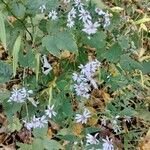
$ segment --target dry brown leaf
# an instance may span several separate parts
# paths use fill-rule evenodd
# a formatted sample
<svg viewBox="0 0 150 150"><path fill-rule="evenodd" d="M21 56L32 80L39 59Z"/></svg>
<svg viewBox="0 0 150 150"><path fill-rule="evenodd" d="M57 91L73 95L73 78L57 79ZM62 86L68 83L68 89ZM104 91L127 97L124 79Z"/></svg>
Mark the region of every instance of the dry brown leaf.
<svg viewBox="0 0 150 150"><path fill-rule="evenodd" d="M107 103L108 103L112 101L114 99L112 98L111 98L110 94L103 90L102 91L102 96L106 104Z"/></svg>
<svg viewBox="0 0 150 150"><path fill-rule="evenodd" d="M142 138L144 139L140 142L138 149L141 150L150 150L150 127L145 137L146 138Z"/></svg>
<svg viewBox="0 0 150 150"><path fill-rule="evenodd" d="M79 136L81 134L83 127L84 126L80 123L75 123L77 124L74 124L72 129L74 130L72 131L74 135Z"/></svg>
<svg viewBox="0 0 150 150"><path fill-rule="evenodd" d="M61 59L65 59L70 57L71 53L68 51L64 50L61 54L60 57Z"/></svg>
<svg viewBox="0 0 150 150"><path fill-rule="evenodd" d="M93 126L97 124L98 120L98 118L96 117L92 117L91 119L90 117L87 124L91 126Z"/></svg>
<svg viewBox="0 0 150 150"><path fill-rule="evenodd" d="M0 148L1 146L0 150L16 150L15 144L14 143L6 146L2 144L0 144Z"/></svg>
<svg viewBox="0 0 150 150"><path fill-rule="evenodd" d="M48 128L48 132L47 133L48 139L52 139L53 133L51 128Z"/></svg>

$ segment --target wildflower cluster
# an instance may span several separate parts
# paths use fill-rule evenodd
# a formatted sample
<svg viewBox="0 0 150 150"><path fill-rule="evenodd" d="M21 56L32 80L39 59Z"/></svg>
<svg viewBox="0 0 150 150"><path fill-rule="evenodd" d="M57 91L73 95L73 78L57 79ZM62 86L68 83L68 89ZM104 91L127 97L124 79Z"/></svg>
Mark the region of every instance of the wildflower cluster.
<svg viewBox="0 0 150 150"><path fill-rule="evenodd" d="M25 125L24 126L29 130L31 130L33 128L43 128L45 125L46 124L48 123L48 118L52 118L52 116L56 116L57 113L52 109L54 109L54 105L50 106L52 107L48 106L48 107L45 111L45 115L44 115L41 117L35 117L34 115L30 122L26 122L28 121L24 120Z"/></svg>
<svg viewBox="0 0 150 150"><path fill-rule="evenodd" d="M93 78L96 71L100 65L100 62L97 60L93 60L95 61L92 61L88 63L84 66L81 64L79 67L81 70L79 74L75 73L73 73L73 78L72 76L73 80L77 83L74 84L74 88L77 95L80 96L81 96L88 99L90 96L89 92L93 89L90 89L93 87L95 89L99 88L97 86L97 84L94 78Z"/></svg>
<svg viewBox="0 0 150 150"><path fill-rule="evenodd" d="M89 110L85 108L83 114L76 114L76 117L75 118L77 123L83 123L81 124L85 123L86 124L87 123L87 119L91 117L91 114Z"/></svg>
<svg viewBox="0 0 150 150"><path fill-rule="evenodd" d="M100 26L101 24L105 28L110 25L110 14L109 16L108 12L104 12L104 11L98 8L95 9L96 14L103 18L103 21L97 20L97 21L93 19L91 14L90 13L86 8L85 4L80 0L73 0L73 4L72 2L71 7L67 15L67 22L66 26L70 28L72 28L75 24L76 19L78 16L78 20L82 21L83 25L83 27L82 31L89 35L89 36L95 34ZM51 10L50 12L49 10L48 18L52 20L57 20L58 18L58 12L55 10ZM46 11L46 7L43 3L43 5L41 5L39 9L40 9L41 13L44 13L45 9ZM64 4L66 4L66 6L69 2L70 4L70 0L64 0Z"/></svg>
<svg viewBox="0 0 150 150"><path fill-rule="evenodd" d="M28 90L23 87L24 88L19 89L15 88L14 87L11 93L11 95L8 101L9 102L13 102L21 103L25 102L29 97L31 93L32 95L33 91L32 90Z"/></svg>
<svg viewBox="0 0 150 150"><path fill-rule="evenodd" d="M86 139L86 145L95 144L99 144L100 142L98 139L98 134L97 132L94 136L90 134L87 134ZM102 139L103 143L102 146L103 150L114 150L114 148L113 143L111 138L110 140L108 136L106 136L106 139Z"/></svg>
<svg viewBox="0 0 150 150"><path fill-rule="evenodd" d="M24 121L25 125L24 126L29 130L31 130L33 128L42 128L46 125L44 124L47 124L48 120L47 121L46 116L38 117L33 116L32 120L29 122L25 121L27 120Z"/></svg>

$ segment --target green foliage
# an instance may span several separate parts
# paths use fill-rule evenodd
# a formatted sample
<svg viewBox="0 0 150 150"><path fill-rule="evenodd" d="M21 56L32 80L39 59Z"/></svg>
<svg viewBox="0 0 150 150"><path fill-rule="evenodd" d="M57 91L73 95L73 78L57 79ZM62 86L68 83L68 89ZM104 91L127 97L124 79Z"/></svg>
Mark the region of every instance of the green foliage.
<svg viewBox="0 0 150 150"><path fill-rule="evenodd" d="M5 49L6 51L6 33L5 24L5 20L3 15L0 11L0 25L1 23L0 30L0 38Z"/></svg>
<svg viewBox="0 0 150 150"><path fill-rule="evenodd" d="M149 76L150 71L149 52L148 53L149 29L148 24L149 18L147 14L148 4L146 1L140 2L123 1L117 0L113 1L91 0L92 1L81 0L84 4L83 8L88 11L91 16L91 22L99 24L95 34L90 33L86 34L85 29L89 32L94 32L94 25L88 26L83 19L79 17L80 12L72 1L65 5L62 0L16 0L12 1L8 0L2 0L0 3L0 91L0 106L2 113L6 116L7 122L6 128L8 129L6 135L14 138L13 142L18 146L20 150L59 150L63 149L70 150L74 150L82 149L86 150L93 149L102 149L104 140L108 136L112 142L115 149L137 149L137 146L148 130L150 124L149 113L149 87L150 83ZM72 79L73 73L78 73L84 65L96 58L101 64L92 77L98 88L94 89L91 78L89 90L90 98L86 99L77 95L74 88L75 83ZM26 128L25 121L31 122L34 117L34 126L37 123L35 118L39 118L43 116L47 118L47 123L44 123L44 127L33 127L29 132ZM81 114L84 110L85 107L90 111L91 115L86 123L77 123L75 118L77 114ZM26 98L23 103L12 102L8 102L9 98L13 95L13 99L18 100L16 86L19 90L23 87L27 90L20 95ZM69 15L68 15L73 5L77 12L76 17L71 18L74 24L72 28L67 27ZM99 144L91 144L87 145L87 134L94 135L98 133L97 139L99 140ZM44 112L48 107L54 105L54 110L57 114L50 117ZM102 15L98 15L95 11L97 7L103 10ZM120 131L116 132L114 128L115 120ZM57 12L57 18L52 18L56 14L51 14L52 10ZM103 26L106 20L111 23L105 27ZM21 135L21 139L15 138ZM48 74L44 73L48 70Z"/></svg>
<svg viewBox="0 0 150 150"><path fill-rule="evenodd" d="M60 57L61 50L67 50L73 53L77 53L77 46L74 38L72 34L66 31L62 32L61 32L53 36L50 36L50 35L43 38L42 43L43 46L46 47L47 50L52 54L57 57Z"/></svg>
<svg viewBox="0 0 150 150"><path fill-rule="evenodd" d="M12 76L12 67L8 64L2 61L0 61L0 83L4 83L8 81L9 81Z"/></svg>

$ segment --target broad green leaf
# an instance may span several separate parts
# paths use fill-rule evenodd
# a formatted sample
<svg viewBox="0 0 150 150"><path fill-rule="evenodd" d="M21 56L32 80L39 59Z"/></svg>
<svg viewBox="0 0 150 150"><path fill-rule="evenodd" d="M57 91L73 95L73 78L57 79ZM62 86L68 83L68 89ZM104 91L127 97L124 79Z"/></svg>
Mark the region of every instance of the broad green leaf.
<svg viewBox="0 0 150 150"><path fill-rule="evenodd" d="M118 43L120 44L121 48L126 50L127 49L131 46L130 45L129 37L124 35L119 37L118 38Z"/></svg>
<svg viewBox="0 0 150 150"><path fill-rule="evenodd" d="M105 41L106 37L106 35L102 30L101 32L97 32L96 34L91 37L90 38L90 39L86 37L84 40L84 43L87 44L93 48L96 48L97 50L97 51L102 48L104 48L106 44L106 39Z"/></svg>
<svg viewBox="0 0 150 150"><path fill-rule="evenodd" d="M23 17L24 19L26 9L24 5L21 3L12 3L12 6L11 6L13 14L18 18L22 19Z"/></svg>
<svg viewBox="0 0 150 150"><path fill-rule="evenodd" d="M13 53L12 51L13 59L13 76L17 75L16 74L16 72L18 64L18 56L20 48L21 42L21 37L19 34L18 38L17 38L13 48Z"/></svg>
<svg viewBox="0 0 150 150"><path fill-rule="evenodd" d="M43 141L44 147L45 149L50 150L59 150L64 148L60 145L60 143L54 140L50 140L46 139Z"/></svg>
<svg viewBox="0 0 150 150"><path fill-rule="evenodd" d="M109 61L115 63L117 63L120 59L122 53L122 49L120 45L117 43L115 43L104 55L105 58Z"/></svg>
<svg viewBox="0 0 150 150"><path fill-rule="evenodd" d="M6 35L5 24L3 15L0 11L0 38L3 46L6 51Z"/></svg>
<svg viewBox="0 0 150 150"><path fill-rule="evenodd" d="M4 83L10 80L10 79L12 75L12 67L6 63L5 63L2 61L0 61L0 83Z"/></svg>
<svg viewBox="0 0 150 150"><path fill-rule="evenodd" d="M125 54L121 56L120 63L121 68L127 71L133 71L134 69L138 69L142 70L143 69L142 64L141 64L138 62L129 57L129 56Z"/></svg>
<svg viewBox="0 0 150 150"><path fill-rule="evenodd" d="M57 33L56 35L51 36L49 35L43 38L42 43L43 47L47 47L45 48L52 54L57 57L60 57L61 50L65 50L69 51L73 53L76 53L77 51L77 46L74 38L72 34L66 31L62 31L64 32Z"/></svg>
<svg viewBox="0 0 150 150"><path fill-rule="evenodd" d="M4 100L9 98L10 94L11 93L7 90L5 89L1 89L3 90L0 90L0 103L3 103Z"/></svg>
<svg viewBox="0 0 150 150"><path fill-rule="evenodd" d="M28 144L22 143L17 142L17 146L19 146L19 150L33 150L32 147L33 146Z"/></svg>
<svg viewBox="0 0 150 150"><path fill-rule="evenodd" d="M147 74L150 73L150 61L145 62L147 61L145 61L141 63L142 67L142 69L141 69L143 73L143 74Z"/></svg>
<svg viewBox="0 0 150 150"><path fill-rule="evenodd" d="M90 134L95 132L99 132L100 130L100 128L92 127L88 127L84 129L85 134Z"/></svg>
<svg viewBox="0 0 150 150"><path fill-rule="evenodd" d="M45 142L41 139L37 138L35 138L32 145L32 150L44 150L44 143L42 142Z"/></svg>
<svg viewBox="0 0 150 150"><path fill-rule="evenodd" d="M46 137L48 128L45 124L45 127L43 128L35 128L33 131L33 133L34 137L38 138L42 138Z"/></svg>
<svg viewBox="0 0 150 150"><path fill-rule="evenodd" d="M3 106L4 108L9 122L13 122L13 120L12 116L18 111L19 112L20 111L23 104L21 103L14 103L16 102L13 103L7 102L7 99L4 103L3 101Z"/></svg>
<svg viewBox="0 0 150 150"><path fill-rule="evenodd" d="M20 122L20 121L16 116L15 114L13 117L13 121L9 123L8 128L11 132L18 131L21 129L22 125Z"/></svg>
<svg viewBox="0 0 150 150"><path fill-rule="evenodd" d="M28 54L23 55L23 54L21 51L19 54L19 64L23 67L35 68L35 55L34 50L30 49L29 49L27 53Z"/></svg>

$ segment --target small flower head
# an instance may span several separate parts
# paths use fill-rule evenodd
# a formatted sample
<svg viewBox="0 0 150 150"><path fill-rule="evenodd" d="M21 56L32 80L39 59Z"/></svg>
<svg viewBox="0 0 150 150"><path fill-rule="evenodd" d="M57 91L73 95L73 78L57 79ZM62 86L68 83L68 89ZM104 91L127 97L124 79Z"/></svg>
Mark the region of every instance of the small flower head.
<svg viewBox="0 0 150 150"><path fill-rule="evenodd" d="M42 58L43 68L42 66L42 71L46 76L52 69L52 67L49 63L45 54Z"/></svg>
<svg viewBox="0 0 150 150"><path fill-rule="evenodd" d="M26 124L24 126L29 130L31 130L33 128L42 128L46 125L44 124L47 124L48 120L47 120L45 115L41 117L37 117L37 119L34 115L31 121L29 122L27 122L26 120L22 121Z"/></svg>
<svg viewBox="0 0 150 150"><path fill-rule="evenodd" d="M58 114L52 109L54 109L54 105L50 106L52 107L48 106L48 108L49 109L45 110L46 115L50 118L52 118L52 116L56 116Z"/></svg>
<svg viewBox="0 0 150 150"><path fill-rule="evenodd" d="M8 101L9 102L13 102L22 103L26 101L26 99L28 99L30 94L34 93L33 92L32 90L28 90L30 91L26 90L24 87L20 89L14 88L13 87L13 92L12 90L11 95Z"/></svg>
<svg viewBox="0 0 150 150"><path fill-rule="evenodd" d="M76 117L75 118L77 123L81 122L82 124L86 123L85 124L87 123L87 119L91 117L91 114L89 110L85 108L83 114L82 115L80 114L76 114Z"/></svg>
<svg viewBox="0 0 150 150"><path fill-rule="evenodd" d="M84 25L84 29L81 30L83 31L89 35L95 34L97 32L97 28L101 25L97 22L93 23L92 22L88 20Z"/></svg>
<svg viewBox="0 0 150 150"><path fill-rule="evenodd" d="M80 20L84 21L82 22L85 23L91 20L92 18L90 14L87 10L82 9L80 10L79 11L79 20Z"/></svg>
<svg viewBox="0 0 150 150"><path fill-rule="evenodd" d="M44 4L39 7L39 8L42 14L44 11L44 10L46 10L46 8L45 4Z"/></svg>
<svg viewBox="0 0 150 150"><path fill-rule="evenodd" d="M114 145L113 147L112 139L109 140L108 136L106 136L106 139L102 139L103 143L104 141L103 146L103 150L114 150Z"/></svg>
<svg viewBox="0 0 150 150"><path fill-rule="evenodd" d="M105 12L99 8L96 8L95 11L98 15L102 16L105 15Z"/></svg>
<svg viewBox="0 0 150 150"><path fill-rule="evenodd" d="M53 10L49 12L48 17L52 19L53 20L57 20L58 16L57 17L57 12L54 10Z"/></svg>
<svg viewBox="0 0 150 150"><path fill-rule="evenodd" d="M99 142L98 138L97 140L98 133L97 132L94 136L90 134L87 134L86 138L87 140L87 144L98 144Z"/></svg>
<svg viewBox="0 0 150 150"><path fill-rule="evenodd" d="M74 20L70 19L68 19L67 22L67 27L72 28L74 26L75 22Z"/></svg>
<svg viewBox="0 0 150 150"><path fill-rule="evenodd" d="M77 6L78 10L82 9L84 5L81 1L82 0L74 0L74 4L76 8Z"/></svg>

